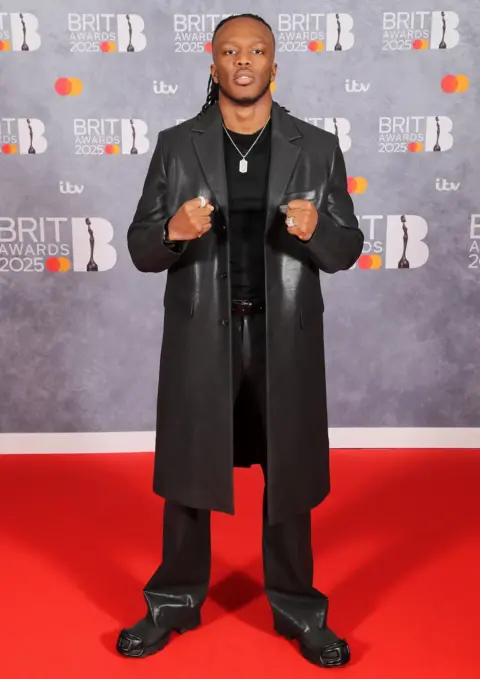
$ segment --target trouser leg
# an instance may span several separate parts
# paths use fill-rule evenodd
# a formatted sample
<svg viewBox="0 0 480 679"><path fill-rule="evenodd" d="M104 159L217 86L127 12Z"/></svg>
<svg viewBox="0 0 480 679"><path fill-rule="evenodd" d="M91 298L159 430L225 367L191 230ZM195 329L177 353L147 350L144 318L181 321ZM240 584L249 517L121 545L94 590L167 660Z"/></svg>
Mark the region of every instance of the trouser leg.
<svg viewBox="0 0 480 679"><path fill-rule="evenodd" d="M310 618L314 615L318 625L327 611L327 601L326 596L313 587L313 557L311 539L311 511L305 512L292 517L283 522L271 525L268 519L268 480L267 445L259 448L265 452L260 460L265 480L263 504L263 529L262 544L265 586L267 596L273 609L298 618ZM266 423L266 336L265 315L242 316L237 329L242 356L241 384L248 389L248 393L252 401L253 415L258 414L262 421L265 444L267 440Z"/></svg>
<svg viewBox="0 0 480 679"><path fill-rule="evenodd" d="M163 533L163 560L144 588L144 594L149 610L150 615L156 625L174 625L194 608L200 608L206 597L210 575L211 553L210 524L210 511L191 508L166 500L164 510Z"/></svg>
<svg viewBox="0 0 480 679"><path fill-rule="evenodd" d="M175 626L180 618L192 608L200 608L206 597L210 577L211 555L210 511L191 508L167 500L165 503L163 529L163 560L144 588L144 594L149 610L149 616L157 626ZM233 337L233 387L235 400L244 381L245 371L249 370L252 343L248 333L244 333L243 317L236 316L234 320ZM259 342L254 345L259 348ZM256 385L259 380L253 380Z"/></svg>
<svg viewBox="0 0 480 679"><path fill-rule="evenodd" d="M268 523L267 508L268 480L265 485L263 507L263 529L262 542L264 577L266 594L274 614L294 619L300 624L307 622L323 627L326 623L328 603L327 597L313 587L313 575L314 571L311 538L311 513L307 512L299 514L279 523L272 525Z"/></svg>

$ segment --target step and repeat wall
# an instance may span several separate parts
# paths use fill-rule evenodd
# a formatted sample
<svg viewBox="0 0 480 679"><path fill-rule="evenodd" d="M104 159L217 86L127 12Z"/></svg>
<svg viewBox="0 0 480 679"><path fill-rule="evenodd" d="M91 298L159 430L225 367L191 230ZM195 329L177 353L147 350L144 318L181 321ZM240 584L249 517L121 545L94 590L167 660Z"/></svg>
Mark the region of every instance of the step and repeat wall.
<svg viewBox="0 0 480 679"><path fill-rule="evenodd" d="M140 274L129 260L126 238L158 132L197 114L205 100L211 56L212 31L223 16L243 12L259 13L270 23L276 36L278 73L272 96L299 118L337 134L347 163L348 185L365 239L364 253L353 270L323 277L329 406L333 445L480 445L479 317L480 313L480 140L479 109L480 5L469 0L395 0L269 1L101 0L2 0L0 8L0 452L132 450L152 448L166 274Z"/></svg>

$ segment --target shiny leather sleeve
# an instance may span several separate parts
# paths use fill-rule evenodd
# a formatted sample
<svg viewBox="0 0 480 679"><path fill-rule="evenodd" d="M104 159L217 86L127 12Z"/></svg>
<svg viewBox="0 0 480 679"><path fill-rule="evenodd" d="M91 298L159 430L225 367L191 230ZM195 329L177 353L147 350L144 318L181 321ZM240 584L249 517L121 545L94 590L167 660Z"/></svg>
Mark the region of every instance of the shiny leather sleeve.
<svg viewBox="0 0 480 679"><path fill-rule="evenodd" d="M148 170L143 189L133 220L128 230L127 236L128 248L133 262L136 268L143 272L161 272L167 269L177 261L187 246L187 242L180 242L174 246L164 244L163 239L165 226L171 216L166 213L167 178L162 150L162 141L160 132L157 142Z"/></svg>
<svg viewBox="0 0 480 679"><path fill-rule="evenodd" d="M353 203L347 188L347 178L344 157L337 141L333 156L332 164L327 187L327 213L319 212L318 223L315 231L311 239L305 243L315 263L319 269L327 273L334 273L340 270L349 269L358 259L362 251L364 239L363 233L360 229L354 211Z"/></svg>

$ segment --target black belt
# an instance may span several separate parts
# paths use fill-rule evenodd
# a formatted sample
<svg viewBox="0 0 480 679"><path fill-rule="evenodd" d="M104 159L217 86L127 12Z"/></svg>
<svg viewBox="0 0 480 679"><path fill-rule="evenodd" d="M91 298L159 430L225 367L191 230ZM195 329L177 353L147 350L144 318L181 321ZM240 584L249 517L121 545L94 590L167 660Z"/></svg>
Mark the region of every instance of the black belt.
<svg viewBox="0 0 480 679"><path fill-rule="evenodd" d="M246 314L265 313L265 303L262 301L238 300L232 300L232 314Z"/></svg>

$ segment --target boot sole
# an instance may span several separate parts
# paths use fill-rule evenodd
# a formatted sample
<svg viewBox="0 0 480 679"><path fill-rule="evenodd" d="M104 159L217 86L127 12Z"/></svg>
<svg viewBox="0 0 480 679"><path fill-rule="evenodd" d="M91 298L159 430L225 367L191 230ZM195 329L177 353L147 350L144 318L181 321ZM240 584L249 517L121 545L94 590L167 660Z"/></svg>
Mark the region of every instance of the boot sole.
<svg viewBox="0 0 480 679"><path fill-rule="evenodd" d="M319 667L328 669L345 666L350 660L350 649L347 643L348 655L344 662L338 665L331 666L322 664L319 660L319 651L306 646L303 644L297 631L293 632L290 626L283 620L281 621L275 621L274 628L277 633L290 641L297 640L299 644L300 651L303 657L311 663Z"/></svg>
<svg viewBox="0 0 480 679"><path fill-rule="evenodd" d="M148 646L144 646L141 653L139 654L126 653L117 646L117 651L124 657L137 659L140 658L144 658L163 650L170 640L171 635L175 632L179 634L183 634L189 631L192 631L200 626L200 622L195 622L184 627L176 629L172 629L155 643Z"/></svg>

